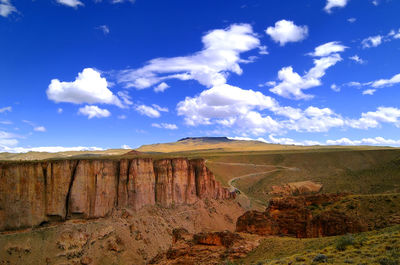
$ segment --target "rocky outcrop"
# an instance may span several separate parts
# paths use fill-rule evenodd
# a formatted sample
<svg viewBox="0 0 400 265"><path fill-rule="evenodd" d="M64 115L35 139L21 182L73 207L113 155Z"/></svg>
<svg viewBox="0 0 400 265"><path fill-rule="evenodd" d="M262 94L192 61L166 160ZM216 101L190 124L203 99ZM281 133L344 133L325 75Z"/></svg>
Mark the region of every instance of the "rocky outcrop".
<svg viewBox="0 0 400 265"><path fill-rule="evenodd" d="M193 204L196 200L205 198L216 199L228 199L235 196L217 182L213 174L207 169L203 160L190 160L182 158L158 160L154 161L150 158L133 158L135 159L109 160L68 160L44 162L0 163L0 231L36 226L48 222L80 218L84 219L104 217L110 214L115 207L124 207L138 210L144 206L158 204L166 207L182 204Z"/></svg>
<svg viewBox="0 0 400 265"><path fill-rule="evenodd" d="M263 235L287 235L302 238L339 235L349 233L354 233L366 231L367 227L359 217L346 215L346 212L331 210L323 211L325 210L316 211L313 209L322 209L323 205L332 203L337 201L343 196L335 194L328 195L326 194L317 195L297 196L271 199L269 206L265 212L249 211L237 219L236 230L239 232L245 232Z"/></svg>
<svg viewBox="0 0 400 265"><path fill-rule="evenodd" d="M302 181L300 182L293 182L278 186L272 186L272 191L269 193L272 195L302 195L316 193L320 192L322 189L323 185L310 181Z"/></svg>
<svg viewBox="0 0 400 265"><path fill-rule="evenodd" d="M191 235L184 229L175 229L173 232L173 241L171 246L166 253L160 253L151 260L150 260L149 264L161 264L165 265L170 264L199 264L216 265L244 257L259 245L259 238L245 238L238 234L227 231L221 232L214 232L202 233Z"/></svg>

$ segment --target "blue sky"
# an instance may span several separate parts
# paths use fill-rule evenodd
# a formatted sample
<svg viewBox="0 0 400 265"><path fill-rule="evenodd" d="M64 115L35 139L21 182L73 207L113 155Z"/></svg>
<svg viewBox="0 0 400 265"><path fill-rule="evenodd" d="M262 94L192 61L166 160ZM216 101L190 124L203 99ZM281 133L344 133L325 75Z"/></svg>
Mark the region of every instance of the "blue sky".
<svg viewBox="0 0 400 265"><path fill-rule="evenodd" d="M21 152L32 150L51 151L105 148L136 147L145 144L174 141L187 136L227 136L239 139L259 139L267 142L290 144L359 144L400 146L399 130L400 126L400 21L398 17L400 1L390 0L236 0L230 1L216 0L191 1L119 0L54 0L32 1L0 0L0 131L0 151Z"/></svg>

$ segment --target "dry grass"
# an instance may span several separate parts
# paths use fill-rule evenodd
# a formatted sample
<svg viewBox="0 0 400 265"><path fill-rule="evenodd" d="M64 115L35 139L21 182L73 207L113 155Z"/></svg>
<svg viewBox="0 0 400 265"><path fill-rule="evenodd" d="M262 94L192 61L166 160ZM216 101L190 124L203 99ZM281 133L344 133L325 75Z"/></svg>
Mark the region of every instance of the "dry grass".
<svg viewBox="0 0 400 265"><path fill-rule="evenodd" d="M393 265L400 264L400 226L395 226L386 229L358 234L350 236L327 237L323 238L309 239L280 238L276 237L265 239L257 249L251 253L245 258L234 264L255 264L259 265L266 264L307 264L305 265L322 263L335 264L353 264L362 265L360 264ZM347 241L347 245L342 243Z"/></svg>

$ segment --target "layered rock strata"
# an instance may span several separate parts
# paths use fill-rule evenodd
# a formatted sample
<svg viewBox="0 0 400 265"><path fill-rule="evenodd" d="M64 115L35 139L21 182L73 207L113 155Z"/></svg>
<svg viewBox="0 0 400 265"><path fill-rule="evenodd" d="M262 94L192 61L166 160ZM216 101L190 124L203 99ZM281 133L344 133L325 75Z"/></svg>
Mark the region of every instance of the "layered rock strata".
<svg viewBox="0 0 400 265"><path fill-rule="evenodd" d="M313 208L321 209L323 205L329 204L338 201L342 195L332 194L320 194L318 195L296 196L271 199L269 206L265 212L250 211L238 218L235 231L252 233L265 236L268 235L288 235L303 238L340 235L348 233L356 233L366 231L368 227L359 217L349 215L345 212L335 210L319 211L314 211Z"/></svg>
<svg viewBox="0 0 400 265"><path fill-rule="evenodd" d="M31 227L53 221L62 221L68 219L86 219L104 217L110 214L115 207L124 207L138 210L144 206L158 204L165 207L183 204L191 204L200 199L228 199L234 196L226 189L222 187L205 165L204 159L190 160L182 158L158 160L154 161L150 158L134 158L136 159L110 160L69 160L42 162L0 163L0 231Z"/></svg>

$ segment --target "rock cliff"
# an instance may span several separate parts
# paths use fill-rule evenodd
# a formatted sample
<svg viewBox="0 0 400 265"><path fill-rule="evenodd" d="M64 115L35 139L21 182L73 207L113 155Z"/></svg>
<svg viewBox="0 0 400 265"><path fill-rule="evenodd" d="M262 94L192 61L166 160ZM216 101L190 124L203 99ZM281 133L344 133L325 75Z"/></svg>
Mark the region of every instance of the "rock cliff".
<svg viewBox="0 0 400 265"><path fill-rule="evenodd" d="M64 160L60 161L12 163L6 162L0 164L0 231L37 226L44 223L69 219L86 219L104 217L110 214L115 207L122 207L137 210L144 206L158 204L165 207L182 204L191 204L200 199L206 198L213 199L228 199L234 196L226 189L222 187L205 165L204 159L189 160L182 158L158 160L154 161L150 158L136 158L134 159L110 160Z"/></svg>
<svg viewBox="0 0 400 265"><path fill-rule="evenodd" d="M334 210L313 210L316 209L322 209L324 205L333 203L341 199L342 195L332 194L321 194L317 195L295 196L271 199L268 207L265 212L250 211L238 218L236 228L237 232L246 232L261 235L288 235L303 238L340 235L348 233L355 233L367 230L367 225L357 216L349 216L346 212Z"/></svg>

